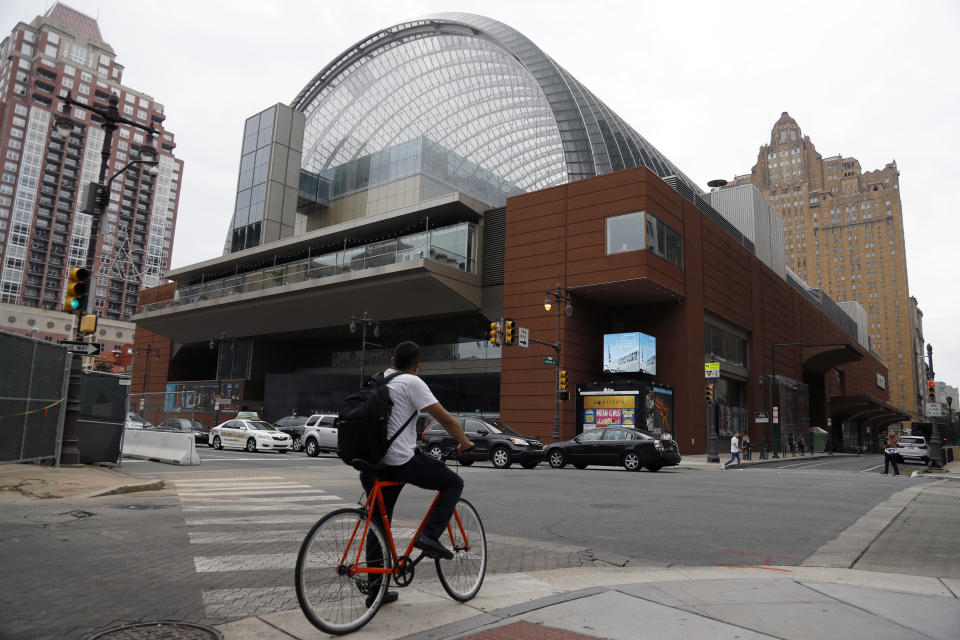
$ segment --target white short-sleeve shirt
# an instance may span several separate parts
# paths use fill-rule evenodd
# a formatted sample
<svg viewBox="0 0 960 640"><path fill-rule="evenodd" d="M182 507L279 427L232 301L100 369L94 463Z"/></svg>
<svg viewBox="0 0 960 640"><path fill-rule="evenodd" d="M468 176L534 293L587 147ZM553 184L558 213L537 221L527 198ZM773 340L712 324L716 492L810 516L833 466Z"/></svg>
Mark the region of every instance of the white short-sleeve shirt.
<svg viewBox="0 0 960 640"><path fill-rule="evenodd" d="M402 465L413 457L416 445L416 416L425 408L438 402L426 383L416 375L402 373L387 383L393 407L387 426L387 437L391 437L414 415L402 433L398 435L380 462L392 466ZM383 374L385 378L397 371L389 368Z"/></svg>
<svg viewBox="0 0 960 640"><path fill-rule="evenodd" d="M730 449L731 453L737 453L739 450L739 439L735 436L731 438L730 445Z"/></svg>

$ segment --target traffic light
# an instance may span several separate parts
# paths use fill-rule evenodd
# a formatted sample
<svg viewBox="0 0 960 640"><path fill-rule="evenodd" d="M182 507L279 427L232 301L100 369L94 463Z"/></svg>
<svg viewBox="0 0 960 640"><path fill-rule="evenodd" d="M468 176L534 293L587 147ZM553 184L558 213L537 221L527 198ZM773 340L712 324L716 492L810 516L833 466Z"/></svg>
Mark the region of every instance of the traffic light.
<svg viewBox="0 0 960 640"><path fill-rule="evenodd" d="M928 383L928 387L927 396L929 402L936 402L935 382L931 379Z"/></svg>
<svg viewBox="0 0 960 640"><path fill-rule="evenodd" d="M559 370L559 399L563 401L569 399L569 393L567 389L567 372L564 370Z"/></svg>
<svg viewBox="0 0 960 640"><path fill-rule="evenodd" d="M83 311L87 305L89 271L85 268L81 267L74 267L69 270L67 287L64 302L64 310L70 312Z"/></svg>
<svg viewBox="0 0 960 640"><path fill-rule="evenodd" d="M714 389L713 385L709 384L706 387L706 402L713 402L714 397L713 393Z"/></svg>
<svg viewBox="0 0 960 640"><path fill-rule="evenodd" d="M499 322L490 322L489 340L490 344L495 345L499 345L501 338L501 326Z"/></svg>
<svg viewBox="0 0 960 640"><path fill-rule="evenodd" d="M503 344L509 346L516 344L516 329L514 320L508 318L503 320Z"/></svg>

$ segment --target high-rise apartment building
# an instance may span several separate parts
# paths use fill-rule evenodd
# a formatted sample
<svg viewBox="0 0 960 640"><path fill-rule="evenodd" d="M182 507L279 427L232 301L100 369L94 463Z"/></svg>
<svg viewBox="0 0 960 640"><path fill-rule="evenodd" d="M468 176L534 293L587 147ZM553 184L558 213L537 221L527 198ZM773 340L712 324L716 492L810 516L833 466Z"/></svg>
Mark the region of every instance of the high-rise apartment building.
<svg viewBox="0 0 960 640"><path fill-rule="evenodd" d="M69 113L75 125L68 139L58 139L53 119L62 109L60 98L70 92L76 101L106 109L112 93L119 97L118 109L124 117L160 131L155 142L138 129L121 125L114 134L107 178L123 171L112 181L93 264L95 278L91 293L98 316L121 320L135 313L139 290L159 285L170 260L181 183L182 161L174 157L174 135L164 129L164 107L150 96L122 84L123 66L116 62L114 50L103 40L96 20L58 3L28 24L18 23L0 45L0 153L4 165L0 178L0 302L58 310L62 302L68 267L86 265L91 216L81 212L83 185L98 181L104 133L97 115L77 106ZM157 176L140 163L124 169L144 145L153 144L160 156Z"/></svg>
<svg viewBox="0 0 960 640"><path fill-rule="evenodd" d="M728 186L753 183L780 212L784 221L784 252L787 265L810 285L822 289L839 302L857 301L866 309L871 347L888 367L890 404L918 416L920 405L917 369L919 353L915 351L913 317L907 275L903 220L896 163L892 162L879 170L863 172L857 158L836 156L822 158L808 136L803 136L795 120L785 111L774 125L769 143L761 146L756 164L750 174L738 176Z"/></svg>

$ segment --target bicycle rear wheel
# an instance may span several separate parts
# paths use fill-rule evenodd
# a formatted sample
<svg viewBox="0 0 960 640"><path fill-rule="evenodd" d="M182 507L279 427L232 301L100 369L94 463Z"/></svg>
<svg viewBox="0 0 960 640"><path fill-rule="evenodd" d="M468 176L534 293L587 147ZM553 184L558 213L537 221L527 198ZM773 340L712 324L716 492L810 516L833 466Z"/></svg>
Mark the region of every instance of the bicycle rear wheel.
<svg viewBox="0 0 960 640"><path fill-rule="evenodd" d="M314 525L302 543L297 559L295 583L298 600L302 610L312 624L326 633L337 635L356 631L370 621L376 613L388 588L389 576L375 576L365 573L350 575L349 569L357 559L365 524L365 516L360 509L341 509L327 514ZM376 566L393 567L386 536L377 521L371 521L358 567Z"/></svg>
<svg viewBox="0 0 960 640"><path fill-rule="evenodd" d="M455 513L441 538L441 542L450 546L454 554L453 560L436 559L436 567L441 584L447 593L456 600L464 602L476 596L483 582L487 565L487 549L484 529L477 510L466 500L460 499L457 504Z"/></svg>

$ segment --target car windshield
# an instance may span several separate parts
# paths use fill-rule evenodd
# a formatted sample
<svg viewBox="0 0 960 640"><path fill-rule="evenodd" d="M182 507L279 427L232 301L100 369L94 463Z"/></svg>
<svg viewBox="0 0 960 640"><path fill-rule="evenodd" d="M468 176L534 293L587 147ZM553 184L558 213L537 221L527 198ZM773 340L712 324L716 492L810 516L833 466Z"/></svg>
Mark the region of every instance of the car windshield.
<svg viewBox="0 0 960 640"><path fill-rule="evenodd" d="M485 419L488 425L492 427L494 432L510 435L521 435L508 425L497 418L492 419Z"/></svg>
<svg viewBox="0 0 960 640"><path fill-rule="evenodd" d="M256 422L251 421L246 424L252 429L258 430L271 431L275 430L273 426L266 422L260 421Z"/></svg>

